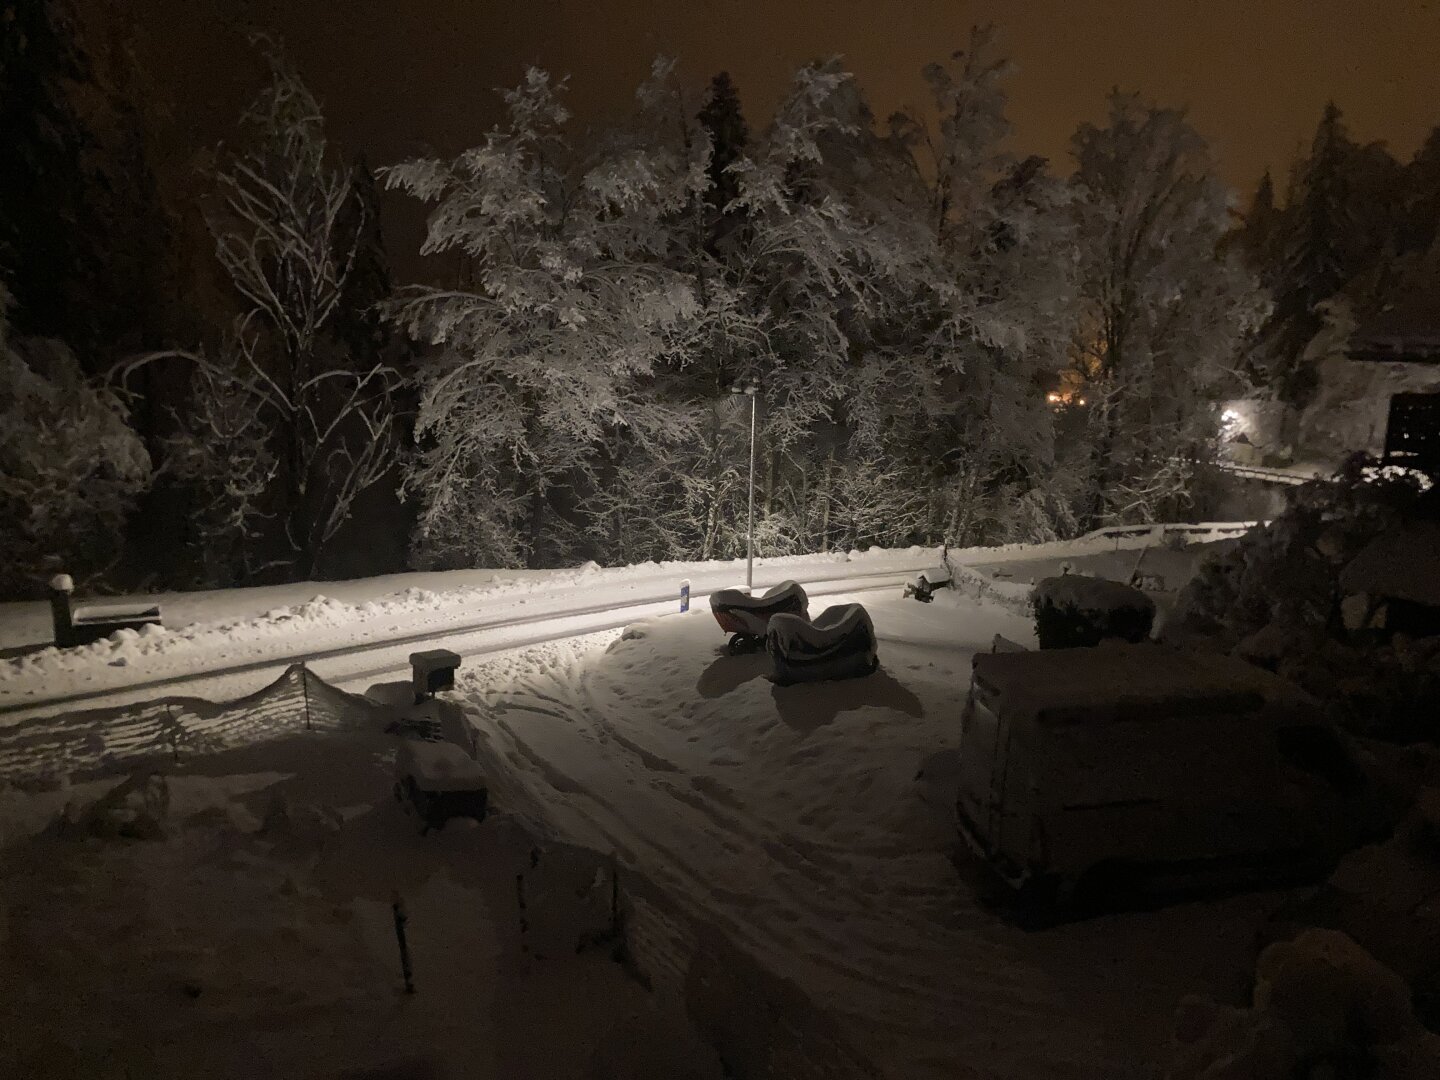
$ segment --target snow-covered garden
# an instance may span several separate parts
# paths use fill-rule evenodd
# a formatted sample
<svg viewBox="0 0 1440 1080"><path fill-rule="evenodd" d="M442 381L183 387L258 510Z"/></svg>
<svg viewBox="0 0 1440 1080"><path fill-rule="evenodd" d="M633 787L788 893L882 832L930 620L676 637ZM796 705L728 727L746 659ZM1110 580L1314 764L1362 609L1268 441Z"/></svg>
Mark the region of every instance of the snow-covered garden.
<svg viewBox="0 0 1440 1080"><path fill-rule="evenodd" d="M765 655L733 656L708 610L643 618L617 629L466 660L437 714L447 737L474 750L490 782L492 814L479 826L457 820L428 838L390 793L396 738L381 733L393 691L334 690L302 670L234 706L127 706L11 724L0 807L5 841L6 960L32 972L5 1006L9 1061L24 1075L58 1076L108 1060L161 1078L203 1067L238 1076L257 1054L274 1072L305 1076L396 1063L400 1075L561 1076L810 1075L1151 1076L1169 1057L1172 1013L1185 994L1240 1004L1265 916L1293 894L1258 893L1025 931L1013 922L979 862L957 856L954 801L960 710L972 657L997 635L1034 642L1022 596L1060 552L1012 552L987 601L968 585L921 605L898 589L813 597L812 607L863 599L876 623L881 670L863 679L785 687L769 682ZM390 902L397 891L406 904L416 995L404 996ZM166 777L86 810L140 762ZM1138 553L1074 549L1072 564L1129 569ZM906 552L859 558L852 573L899 565ZM102 657L76 649L69 671L112 668ZM43 755L74 770L57 777Z"/></svg>

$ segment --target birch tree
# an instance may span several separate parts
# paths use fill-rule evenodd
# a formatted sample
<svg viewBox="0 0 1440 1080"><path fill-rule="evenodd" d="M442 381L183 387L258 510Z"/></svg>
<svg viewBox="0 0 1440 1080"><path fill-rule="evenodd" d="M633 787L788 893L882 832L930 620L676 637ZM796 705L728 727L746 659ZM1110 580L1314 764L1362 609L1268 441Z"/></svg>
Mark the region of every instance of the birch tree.
<svg viewBox="0 0 1440 1080"><path fill-rule="evenodd" d="M218 203L210 217L218 261L246 307L236 334L249 342L225 377L245 379L244 393L263 402L264 423L274 432L277 475L284 488L282 517L293 564L300 574L312 574L324 551L349 516L358 496L383 478L395 466L394 394L399 374L382 359L338 350L333 336L364 224L344 227L353 192L349 170L331 164L319 102L273 44L263 43L270 68L270 83L243 117L243 141L218 169Z"/></svg>

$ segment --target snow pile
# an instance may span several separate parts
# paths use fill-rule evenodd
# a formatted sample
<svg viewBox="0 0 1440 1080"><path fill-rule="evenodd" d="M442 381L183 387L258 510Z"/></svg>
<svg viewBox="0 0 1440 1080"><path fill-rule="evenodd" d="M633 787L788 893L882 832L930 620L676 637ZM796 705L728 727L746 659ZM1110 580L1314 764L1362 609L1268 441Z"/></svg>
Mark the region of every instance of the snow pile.
<svg viewBox="0 0 1440 1080"><path fill-rule="evenodd" d="M119 837L154 840L164 836L170 803L169 785L164 776L143 771L136 773L87 806L68 803L58 823L58 832L61 837Z"/></svg>
<svg viewBox="0 0 1440 1080"><path fill-rule="evenodd" d="M422 741L407 739L402 744L397 759L397 775L413 777L422 790L429 792L478 790L485 787L484 773L472 758L458 746L444 741Z"/></svg>
<svg viewBox="0 0 1440 1080"><path fill-rule="evenodd" d="M951 563L952 604L971 605L977 602L994 603L1015 614L1025 615L1031 612L1031 588L1027 585L996 579L961 563ZM946 594L942 592L936 594L937 600Z"/></svg>
<svg viewBox="0 0 1440 1080"><path fill-rule="evenodd" d="M1341 932L1316 929L1303 932L1294 941L1272 944L1259 957L1251 1008L1234 1010L1193 996L1183 1001L1176 1019L1176 1053L1166 1080L1289 1080L1361 1075L1397 1080L1426 1080L1440 1074L1440 1037L1426 1030L1415 1018L1406 982Z"/></svg>

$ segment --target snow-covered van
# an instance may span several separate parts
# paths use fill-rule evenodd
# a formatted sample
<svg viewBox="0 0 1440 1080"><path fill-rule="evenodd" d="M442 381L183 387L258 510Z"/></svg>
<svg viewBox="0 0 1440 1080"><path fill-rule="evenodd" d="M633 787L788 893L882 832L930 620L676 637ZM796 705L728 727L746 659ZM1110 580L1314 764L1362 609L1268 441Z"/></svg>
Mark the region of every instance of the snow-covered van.
<svg viewBox="0 0 1440 1080"><path fill-rule="evenodd" d="M1319 872L1353 842L1364 777L1345 743L1321 719L1317 703L1279 677L1234 658L1150 644L978 654L962 719L958 816L963 837L1024 897L1042 901L1105 897L1115 891L1163 892L1202 883L1246 883L1283 874Z"/></svg>

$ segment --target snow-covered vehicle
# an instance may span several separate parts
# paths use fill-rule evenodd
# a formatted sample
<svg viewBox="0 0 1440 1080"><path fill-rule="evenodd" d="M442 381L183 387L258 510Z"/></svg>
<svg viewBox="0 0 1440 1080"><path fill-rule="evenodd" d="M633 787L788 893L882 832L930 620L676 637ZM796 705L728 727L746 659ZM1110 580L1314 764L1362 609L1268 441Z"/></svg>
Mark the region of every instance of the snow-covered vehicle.
<svg viewBox="0 0 1440 1080"><path fill-rule="evenodd" d="M394 793L396 799L409 804L421 819L423 835L432 829L442 829L450 818L466 817L482 822L487 812L488 788L485 777L478 764L460 747L452 743L405 739L400 742L396 759Z"/></svg>
<svg viewBox="0 0 1440 1080"><path fill-rule="evenodd" d="M763 646L772 617L782 614L808 618L808 598L802 586L793 581L785 581L757 597L740 589L724 589L710 594L711 611L722 629L731 635L729 646L731 653L737 655L758 651Z"/></svg>
<svg viewBox="0 0 1440 1080"><path fill-rule="evenodd" d="M861 604L848 604L828 607L812 622L798 615L780 614L771 619L765 643L773 665L773 680L780 684L862 677L873 673L878 667L876 636L870 616Z"/></svg>
<svg viewBox="0 0 1440 1080"><path fill-rule="evenodd" d="M1323 721L1318 703L1277 676L1232 657L1145 644L975 655L971 690L962 715L958 817L963 838L1026 900L1086 908L1134 896L1209 886L1234 886L1323 874L1343 851L1360 841L1368 816L1368 782L1346 743Z"/></svg>

